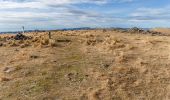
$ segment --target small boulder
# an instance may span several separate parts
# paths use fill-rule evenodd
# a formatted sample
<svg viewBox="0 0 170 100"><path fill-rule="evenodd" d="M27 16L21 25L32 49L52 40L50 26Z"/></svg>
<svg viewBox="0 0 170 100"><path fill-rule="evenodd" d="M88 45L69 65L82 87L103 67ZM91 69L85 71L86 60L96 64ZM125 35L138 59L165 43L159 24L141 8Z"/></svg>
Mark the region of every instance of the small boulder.
<svg viewBox="0 0 170 100"><path fill-rule="evenodd" d="M15 71L17 69L14 67L5 67L3 70L4 73L9 73Z"/></svg>
<svg viewBox="0 0 170 100"><path fill-rule="evenodd" d="M0 82L4 82L9 81L12 79L5 77L1 77L0 80Z"/></svg>
<svg viewBox="0 0 170 100"><path fill-rule="evenodd" d="M17 35L13 37L15 40L26 40L31 38L20 33L17 34Z"/></svg>

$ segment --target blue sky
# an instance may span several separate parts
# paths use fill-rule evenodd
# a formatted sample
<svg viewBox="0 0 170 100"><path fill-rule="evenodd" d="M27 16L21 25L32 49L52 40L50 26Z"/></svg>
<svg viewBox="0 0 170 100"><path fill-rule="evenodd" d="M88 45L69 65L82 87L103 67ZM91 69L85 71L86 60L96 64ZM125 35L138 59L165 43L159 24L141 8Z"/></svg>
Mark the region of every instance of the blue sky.
<svg viewBox="0 0 170 100"><path fill-rule="evenodd" d="M27 29L54 29L84 27L134 27L134 26L146 28L159 27L170 27L170 0L0 0L0 31L14 31L21 30L22 25Z"/></svg>

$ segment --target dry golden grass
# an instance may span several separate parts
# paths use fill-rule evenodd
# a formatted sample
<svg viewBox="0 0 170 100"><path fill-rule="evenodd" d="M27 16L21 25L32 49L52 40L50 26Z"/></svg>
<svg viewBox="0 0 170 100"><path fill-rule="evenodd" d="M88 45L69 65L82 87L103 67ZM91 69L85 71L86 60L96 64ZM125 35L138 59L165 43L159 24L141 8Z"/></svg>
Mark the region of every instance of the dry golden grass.
<svg viewBox="0 0 170 100"><path fill-rule="evenodd" d="M11 36L15 36L11 34L12 35L2 35L1 39L3 43L1 43L1 46L14 47L19 47L24 48L33 46L34 47L40 47L49 46L53 47L57 46L57 41L54 39L49 39L49 38L47 33L33 34L35 33L28 33L30 34L26 34L26 36L30 36L34 38L26 40L20 40L10 39L6 40L7 36L9 39Z"/></svg>
<svg viewBox="0 0 170 100"><path fill-rule="evenodd" d="M121 33L117 33L116 31L106 30L84 30L80 31L60 31L52 32L52 37L50 40L47 32L37 33L27 33L23 35L33 37L27 40L21 40L7 39L15 34L0 35L0 41L1 44L0 49L0 99L5 100L77 100L170 100L170 84L169 86L170 78L170 52L170 45L169 47L170 40L170 36L154 36L141 34Z"/></svg>

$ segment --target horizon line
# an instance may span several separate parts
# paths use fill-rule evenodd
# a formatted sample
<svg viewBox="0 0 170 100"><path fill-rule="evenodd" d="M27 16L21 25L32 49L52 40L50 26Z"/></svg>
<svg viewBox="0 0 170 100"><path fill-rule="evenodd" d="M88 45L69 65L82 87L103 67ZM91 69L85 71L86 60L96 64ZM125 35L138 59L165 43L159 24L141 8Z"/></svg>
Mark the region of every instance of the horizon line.
<svg viewBox="0 0 170 100"><path fill-rule="evenodd" d="M133 28L136 26L132 27L77 27L73 28L75 27L71 28L62 28L56 29L58 28L54 29L28 29L24 31L27 32L33 32L40 31L38 32L43 31L56 31L69 30L81 30L85 29L83 30L88 29L106 29L115 28L119 28L126 29ZM1 35L3 33L14 33L23 32L23 30L17 30L15 31L0 31ZM161 28L170 28L170 27L152 27L148 28L144 27L146 28L142 27L138 27L136 28L144 29L148 29Z"/></svg>

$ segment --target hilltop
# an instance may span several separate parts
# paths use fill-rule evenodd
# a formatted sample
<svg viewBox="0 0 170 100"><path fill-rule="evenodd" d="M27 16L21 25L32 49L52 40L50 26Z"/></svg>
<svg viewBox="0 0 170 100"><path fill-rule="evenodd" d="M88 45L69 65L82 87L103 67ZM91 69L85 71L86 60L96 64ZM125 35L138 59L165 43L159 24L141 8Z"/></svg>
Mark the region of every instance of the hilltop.
<svg viewBox="0 0 170 100"><path fill-rule="evenodd" d="M22 35L10 34L1 34L0 37L0 99L3 100L142 100L166 100L170 99L170 84L169 86L170 78L170 37L161 32L151 31L153 30L147 31L136 28L133 28L128 30L116 29L106 29L62 31L51 31L51 38L49 38L49 32L26 33Z"/></svg>

